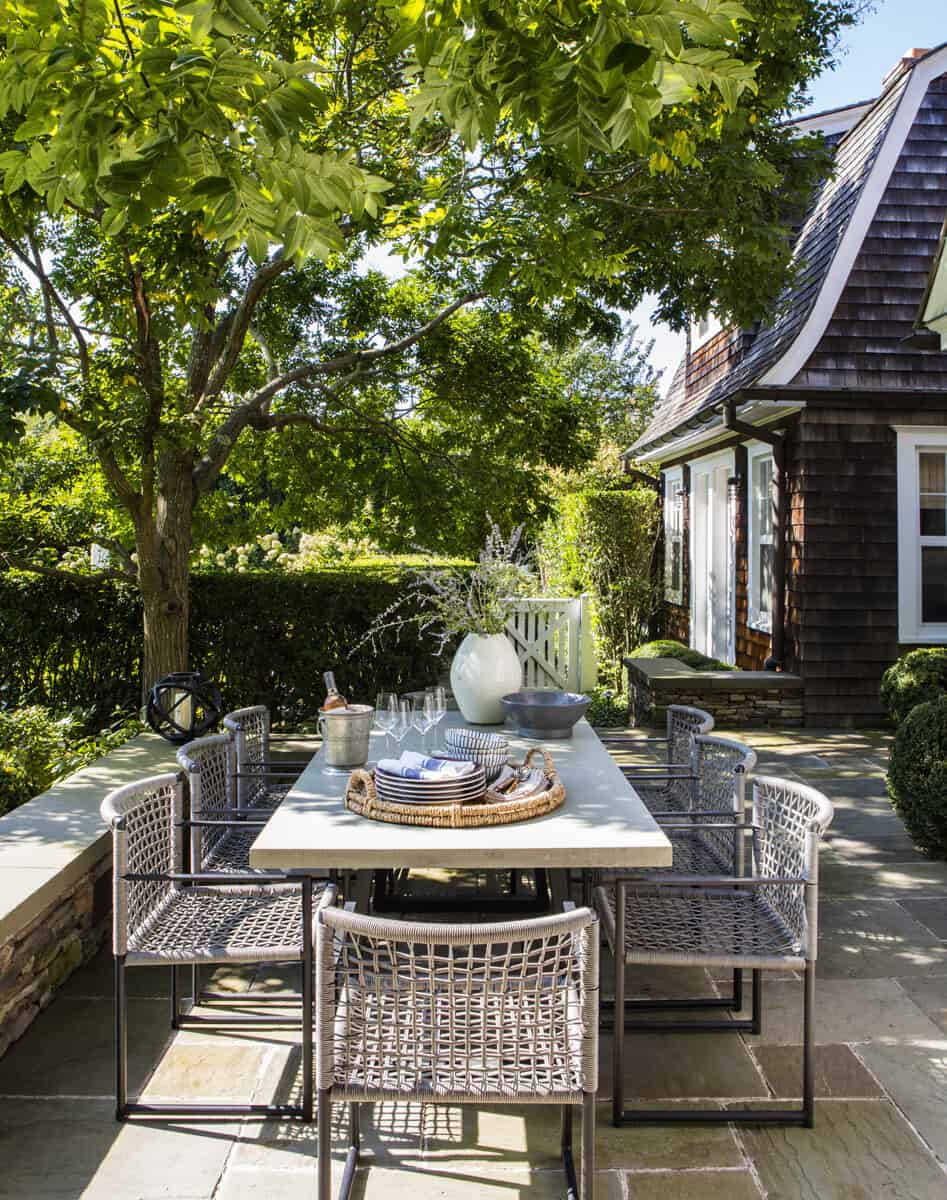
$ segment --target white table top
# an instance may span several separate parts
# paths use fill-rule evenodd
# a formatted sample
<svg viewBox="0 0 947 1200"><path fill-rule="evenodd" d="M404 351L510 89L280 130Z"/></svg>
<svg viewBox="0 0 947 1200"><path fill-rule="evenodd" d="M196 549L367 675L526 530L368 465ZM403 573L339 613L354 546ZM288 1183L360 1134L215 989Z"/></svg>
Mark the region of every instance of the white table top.
<svg viewBox="0 0 947 1200"><path fill-rule="evenodd" d="M576 726L572 739L551 741L547 745L567 791L563 806L547 816L509 825L462 829L419 828L378 822L354 814L343 806L348 776L326 773L320 750L253 843L249 858L252 867L286 870L366 869L404 867L472 868L540 867L557 868L657 867L671 865L671 845L585 719ZM536 743L508 733L513 758L519 760ZM373 731L370 762L382 755L382 734ZM402 748L418 748L417 735L412 731ZM463 725L458 713L449 713L445 725Z"/></svg>

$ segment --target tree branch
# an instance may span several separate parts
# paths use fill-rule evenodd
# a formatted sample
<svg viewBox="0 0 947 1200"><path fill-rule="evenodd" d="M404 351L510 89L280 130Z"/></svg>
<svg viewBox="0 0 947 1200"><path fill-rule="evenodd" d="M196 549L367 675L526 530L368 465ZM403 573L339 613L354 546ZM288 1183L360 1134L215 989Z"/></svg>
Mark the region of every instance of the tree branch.
<svg viewBox="0 0 947 1200"><path fill-rule="evenodd" d="M97 586L107 579L129 582L129 577L123 572L111 569L99 570L87 575L83 573L36 563L5 552L0 552L0 557L9 569L19 570L47 577L58 578L88 586Z"/></svg>
<svg viewBox="0 0 947 1200"><path fill-rule="evenodd" d="M88 347L80 328L67 306L54 287L43 269L41 260L35 262L10 238L0 230L0 239L40 282L41 288L60 312L71 331L77 344L83 378L88 380L90 373Z"/></svg>
<svg viewBox="0 0 947 1200"><path fill-rule="evenodd" d="M246 289L235 311L226 319L229 323L223 346L209 379L198 398L198 407L204 407L220 393L238 359L257 304L265 291L274 280L292 267L292 260L278 256L258 268Z"/></svg>
<svg viewBox="0 0 947 1200"><path fill-rule="evenodd" d="M422 326L403 338L374 349L351 352L323 362L307 364L278 376L258 390L244 403L236 407L213 436L207 450L194 469L195 490L199 495L207 492L220 472L241 432L248 427L253 417L260 415L273 397L291 385L322 376L335 375L348 370L354 378L365 366L408 349L434 330L462 307L484 297L484 292L469 292L449 304ZM306 424L311 423L307 414L300 414Z"/></svg>

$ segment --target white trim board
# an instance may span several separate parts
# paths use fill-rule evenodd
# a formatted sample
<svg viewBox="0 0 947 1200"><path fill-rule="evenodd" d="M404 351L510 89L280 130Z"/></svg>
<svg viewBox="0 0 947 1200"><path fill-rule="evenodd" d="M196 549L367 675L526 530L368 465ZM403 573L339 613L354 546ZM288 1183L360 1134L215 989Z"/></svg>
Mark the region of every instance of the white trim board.
<svg viewBox="0 0 947 1200"><path fill-rule="evenodd" d="M788 349L756 382L758 386L784 386L789 384L803 368L820 341L833 314L876 211L931 82L947 70L947 45L918 60L911 72L911 76L899 101L896 110L822 285L812 310Z"/></svg>

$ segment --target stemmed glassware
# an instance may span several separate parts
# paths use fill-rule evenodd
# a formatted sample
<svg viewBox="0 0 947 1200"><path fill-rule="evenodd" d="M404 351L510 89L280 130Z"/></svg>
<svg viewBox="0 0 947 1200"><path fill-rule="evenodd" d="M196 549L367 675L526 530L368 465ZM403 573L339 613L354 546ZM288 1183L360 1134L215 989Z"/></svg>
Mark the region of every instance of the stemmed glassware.
<svg viewBox="0 0 947 1200"><path fill-rule="evenodd" d="M397 694L389 692L378 692L376 700L374 720L375 727L385 736L384 750L387 755L389 743L389 737L397 717L399 700Z"/></svg>
<svg viewBox="0 0 947 1200"><path fill-rule="evenodd" d="M435 699L430 691L425 691L423 702L415 707L413 715L413 724L421 736L421 752L425 753L425 739L428 731L437 724Z"/></svg>
<svg viewBox="0 0 947 1200"><path fill-rule="evenodd" d="M391 735L397 744L400 754L400 748L405 738L413 725L413 705L411 700L406 698L399 699L395 697L396 706L395 711L395 717L391 730Z"/></svg>
<svg viewBox="0 0 947 1200"><path fill-rule="evenodd" d="M426 701L430 696L433 707L433 725L435 729L434 744L435 751L440 747L440 725L448 710L447 705L447 696L446 689L442 686L438 685L425 688Z"/></svg>

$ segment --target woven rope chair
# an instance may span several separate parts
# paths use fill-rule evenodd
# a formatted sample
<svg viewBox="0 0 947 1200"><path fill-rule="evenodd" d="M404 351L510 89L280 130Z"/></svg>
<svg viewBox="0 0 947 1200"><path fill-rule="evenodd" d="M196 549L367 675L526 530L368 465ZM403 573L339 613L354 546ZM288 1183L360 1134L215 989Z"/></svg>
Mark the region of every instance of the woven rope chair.
<svg viewBox="0 0 947 1200"><path fill-rule="evenodd" d="M812 1125L814 1117L814 996L817 937L818 848L821 837L833 818L833 807L826 797L814 789L777 778L757 776L752 786L752 872L745 877L652 875L646 881L634 876L617 879L614 888L597 888L595 900L609 945L614 951L616 1017L624 1012L625 966L638 964L690 967L723 967L804 972L803 1099L801 1109L689 1110L623 1109L624 1020L615 1019L613 1058L613 1123L678 1122ZM750 1023L731 1022L730 1029L750 1028ZM667 1026L653 1022L641 1028L660 1029ZM696 1030L709 1027L695 1022L688 1027Z"/></svg>
<svg viewBox="0 0 947 1200"><path fill-rule="evenodd" d="M590 908L542 918L480 925L414 923L369 917L331 906L328 896L316 915L317 1071L319 1150L319 1200L329 1200L331 1101L349 1104L350 1140L340 1197L345 1200L352 1186L359 1155L359 1104L380 1101L417 1101L427 1104L553 1104L561 1106L563 1163L571 1196L593 1197L595 1098L598 1070L598 924ZM582 1106L581 1194L578 1190L571 1150L573 1106Z"/></svg>
<svg viewBox="0 0 947 1200"><path fill-rule="evenodd" d="M184 775L179 772L152 777L117 789L105 798L100 812L111 826L113 839L116 1075L116 1114L119 1121L134 1113L153 1115L250 1115L312 1119L313 927L313 884L308 878L290 889L280 877L196 874L185 871ZM302 968L304 1093L301 1107L284 1105L152 1104L127 1100L127 1020L126 969L131 966L171 966L174 979L179 965L290 962L299 962ZM173 987L172 1010L176 1017L177 993Z"/></svg>
<svg viewBox="0 0 947 1200"><path fill-rule="evenodd" d="M217 874L234 873L245 875L260 873L250 866L249 851L271 813L262 809L239 812L234 803L234 744L232 736L228 733L208 736L190 742L176 752L177 761L186 774L190 804L189 819L184 823L189 831L190 869L196 872ZM191 969L191 990L192 1006L224 1001L230 1009L244 1001L258 1005L281 1004L298 999L296 995L282 991L261 997L203 990L200 985L200 965L194 964ZM208 1023L204 1017L176 1011L172 1024L176 1028L186 1024ZM247 1017L245 1024L272 1026L283 1023L264 1018L254 1019ZM291 891L298 891L296 884L286 884Z"/></svg>
<svg viewBox="0 0 947 1200"><path fill-rule="evenodd" d="M696 771L693 756L693 740L696 735L708 735L714 728L714 717L704 710L688 706L670 705L667 710L667 737L643 739L649 743L659 743L666 747L666 763L622 765L621 771L638 792L645 806L653 813L685 810L693 807L696 788Z"/></svg>
<svg viewBox="0 0 947 1200"><path fill-rule="evenodd" d="M673 855L671 867L643 871L640 878L646 879L654 875L725 875L742 876L745 872L745 840L747 832L746 789L747 777L756 765L757 755L751 748L738 741L713 735L696 735L693 739L693 753L696 787L691 796L693 806L684 811L672 810L652 813L671 843ZM741 968L734 968L731 996L667 998L656 1000L641 998L626 1001L625 1010L680 1010L725 1008L740 1012L743 1006L743 974ZM753 971L753 1026L757 1033L761 1020L760 972ZM629 871L612 870L598 873L596 883L613 883L619 877L629 878ZM690 1029L692 1025L689 1020L685 1023L666 1022L664 1028ZM719 1028L730 1029L731 1021L720 1021ZM636 1022L629 1023L626 1015L626 1028L639 1028Z"/></svg>
<svg viewBox="0 0 947 1200"><path fill-rule="evenodd" d="M236 801L238 809L275 809L286 795L300 774L308 764L308 760L274 760L271 756L271 744L277 740L271 733L270 712L263 704L235 710L223 716L223 726L234 736L235 758Z"/></svg>

